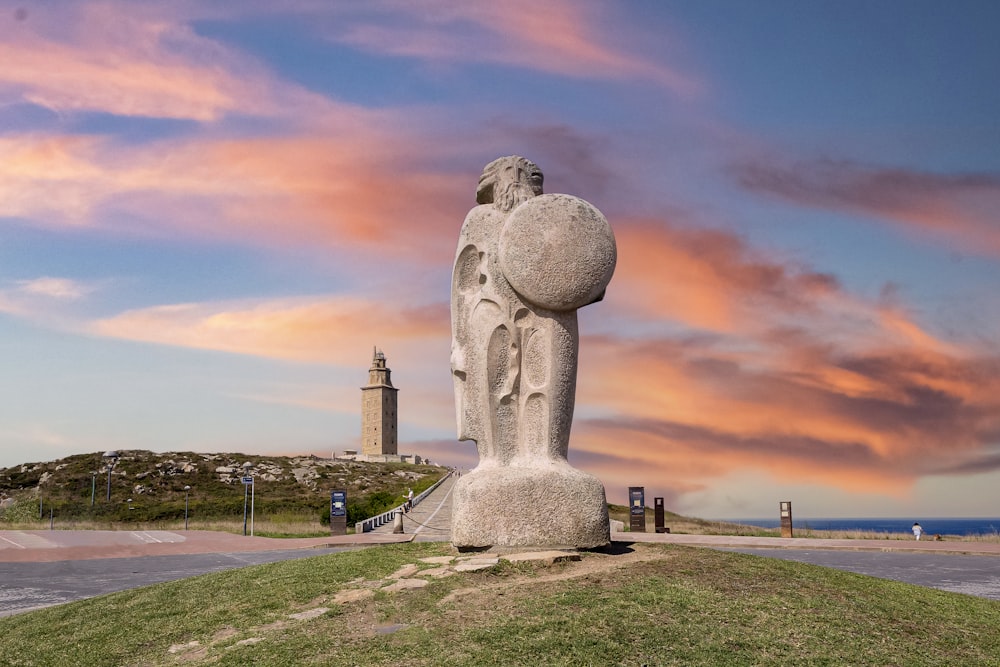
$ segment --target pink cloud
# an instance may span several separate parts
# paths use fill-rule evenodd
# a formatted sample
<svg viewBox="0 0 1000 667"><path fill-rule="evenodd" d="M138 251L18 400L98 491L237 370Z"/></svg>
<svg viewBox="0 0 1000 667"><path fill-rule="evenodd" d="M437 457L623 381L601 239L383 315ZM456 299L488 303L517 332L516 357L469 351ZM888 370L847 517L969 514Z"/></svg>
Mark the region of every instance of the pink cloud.
<svg viewBox="0 0 1000 667"><path fill-rule="evenodd" d="M354 365L368 356L373 342L388 348L407 349L422 345L421 341L445 339L448 329L446 311L440 306L401 307L385 302L373 302L347 297L330 297L319 299L306 298L236 303L175 304L134 310L94 322L89 327L90 332L98 335L160 344L266 357L300 362Z"/></svg>
<svg viewBox="0 0 1000 667"><path fill-rule="evenodd" d="M494 63L578 78L620 79L624 77L652 81L683 96L691 96L700 92L702 84L677 69L648 59L612 43L607 26L609 19L596 4L564 1L539 3L522 0L500 3L465 3L443 0L417 5L396 0L386 0L380 3L368 3L366 10L374 6L381 11L372 22L357 21L344 28L339 25L330 32L334 39L375 52L434 61L470 63Z"/></svg>
<svg viewBox="0 0 1000 667"><path fill-rule="evenodd" d="M454 248L438 242L436 234L459 229L473 189L453 174L426 166L428 141L387 134L376 121L366 122L350 117L339 126L331 122L311 134L249 139L178 139L128 147L97 137L27 136L0 139L0 214L35 219L50 225L115 225L115 220L127 213L129 234L177 235L271 245L320 245L341 249L358 244L373 252L412 255L418 247L440 260L450 256Z"/></svg>
<svg viewBox="0 0 1000 667"><path fill-rule="evenodd" d="M987 173L938 174L899 168L881 168L844 161L820 160L787 164L762 160L740 163L731 169L743 187L801 205L861 213L881 218L949 243L965 251L994 256L1000 254L1000 226L997 222L996 211L1000 210L1000 175Z"/></svg>
<svg viewBox="0 0 1000 667"><path fill-rule="evenodd" d="M620 261L606 301L593 307L611 309L614 326L601 335L585 335L574 442L586 455L600 455L611 471L640 465L648 472L703 485L742 470L754 470L797 482L823 484L850 491L866 490L901 495L921 476L944 473L959 457L978 471L1000 428L1000 359L992 347L971 348L932 335L896 300L871 301L848 293L834 277L752 247L736 235L718 230L689 229L667 223L624 221L616 226ZM642 333L630 338L622 332L637 327Z"/></svg>
<svg viewBox="0 0 1000 667"><path fill-rule="evenodd" d="M0 45L0 96L26 101L58 111L101 111L119 115L213 121L230 112L280 115L290 100L317 103L320 98L275 80L254 60L197 35L166 7L136 3L49 3L31 6L25 20L12 23Z"/></svg>
<svg viewBox="0 0 1000 667"><path fill-rule="evenodd" d="M659 334L630 339L622 335L585 335L572 450L607 481L625 482L626 471L638 464L648 473L682 478L690 493L738 471L754 470L799 483L815 483L847 490L903 495L920 476L953 471L958 458L977 471L990 461L984 457L1000 429L1000 357L939 340L927 333L897 304L890 307L848 295L833 277L765 255L731 234L627 225L619 228L621 259L631 263L635 248L645 248L646 263L615 278L613 296L593 307L620 313L616 328L623 332L638 318L682 325ZM392 352L393 364L428 380L414 396L422 425L451 432L454 418L447 372L448 313L443 301L423 308L339 297L230 303L169 305L132 311L94 323L89 331L99 335L302 362L357 366L374 342ZM715 305L709 307L671 295L651 295L644 309L625 298L649 283L680 287L688 277L697 296ZM796 315L797 328L787 323L789 313Z"/></svg>

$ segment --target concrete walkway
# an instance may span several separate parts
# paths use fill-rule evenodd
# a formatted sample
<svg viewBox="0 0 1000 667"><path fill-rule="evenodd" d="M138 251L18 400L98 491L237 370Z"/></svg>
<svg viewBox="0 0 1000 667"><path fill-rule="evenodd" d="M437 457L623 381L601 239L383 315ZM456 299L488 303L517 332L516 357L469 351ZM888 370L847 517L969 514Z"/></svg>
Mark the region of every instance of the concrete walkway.
<svg viewBox="0 0 1000 667"><path fill-rule="evenodd" d="M408 512L403 514L403 533L416 541L450 541L452 491L458 476L457 472L451 475L423 500ZM367 534L376 535L393 535L394 523L390 522ZM394 537L403 537L401 534Z"/></svg>

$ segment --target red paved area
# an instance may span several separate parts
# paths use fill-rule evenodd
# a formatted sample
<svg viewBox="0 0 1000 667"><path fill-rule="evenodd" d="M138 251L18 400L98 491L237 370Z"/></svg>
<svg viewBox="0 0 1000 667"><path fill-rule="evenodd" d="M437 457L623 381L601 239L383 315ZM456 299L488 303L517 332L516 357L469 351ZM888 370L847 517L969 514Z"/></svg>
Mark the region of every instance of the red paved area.
<svg viewBox="0 0 1000 667"><path fill-rule="evenodd" d="M412 535L400 535L369 533L358 535L282 539L245 536L213 531L75 531L71 530L39 531L18 531L2 530L0 534L0 562L43 562L160 555L241 552L315 548L331 546L371 545L404 542L412 539Z"/></svg>

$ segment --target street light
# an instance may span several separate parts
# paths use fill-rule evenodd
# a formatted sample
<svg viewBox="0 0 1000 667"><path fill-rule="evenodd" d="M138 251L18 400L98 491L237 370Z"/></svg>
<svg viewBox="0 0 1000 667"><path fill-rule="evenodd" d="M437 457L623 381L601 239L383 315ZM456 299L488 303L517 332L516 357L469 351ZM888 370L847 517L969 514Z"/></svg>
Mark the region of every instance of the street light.
<svg viewBox="0 0 1000 667"><path fill-rule="evenodd" d="M245 491L244 506L244 536L247 536L247 518L249 485L242 479ZM252 468L252 464L249 462L245 462L242 466L244 470L244 478L250 476L250 472Z"/></svg>
<svg viewBox="0 0 1000 667"><path fill-rule="evenodd" d="M188 506L189 492L191 488L190 484L184 487L185 493L185 530L188 531Z"/></svg>
<svg viewBox="0 0 1000 667"><path fill-rule="evenodd" d="M103 457L109 460L107 484L107 501L110 502L111 496L111 479L112 471L119 457L118 451L111 450L106 452Z"/></svg>
<svg viewBox="0 0 1000 667"><path fill-rule="evenodd" d="M95 504L96 488L96 477L98 473L96 471L92 471L92 495L91 504L92 508Z"/></svg>

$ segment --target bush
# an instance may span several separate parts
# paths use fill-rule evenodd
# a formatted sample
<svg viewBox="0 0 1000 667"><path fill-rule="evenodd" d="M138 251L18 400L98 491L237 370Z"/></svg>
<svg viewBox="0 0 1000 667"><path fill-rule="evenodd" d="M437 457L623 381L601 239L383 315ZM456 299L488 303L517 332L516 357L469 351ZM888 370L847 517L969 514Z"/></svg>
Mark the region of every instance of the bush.
<svg viewBox="0 0 1000 667"><path fill-rule="evenodd" d="M13 523L26 523L38 520L38 503L34 500L29 500L21 499L14 502L14 504L0 510L0 522Z"/></svg>

